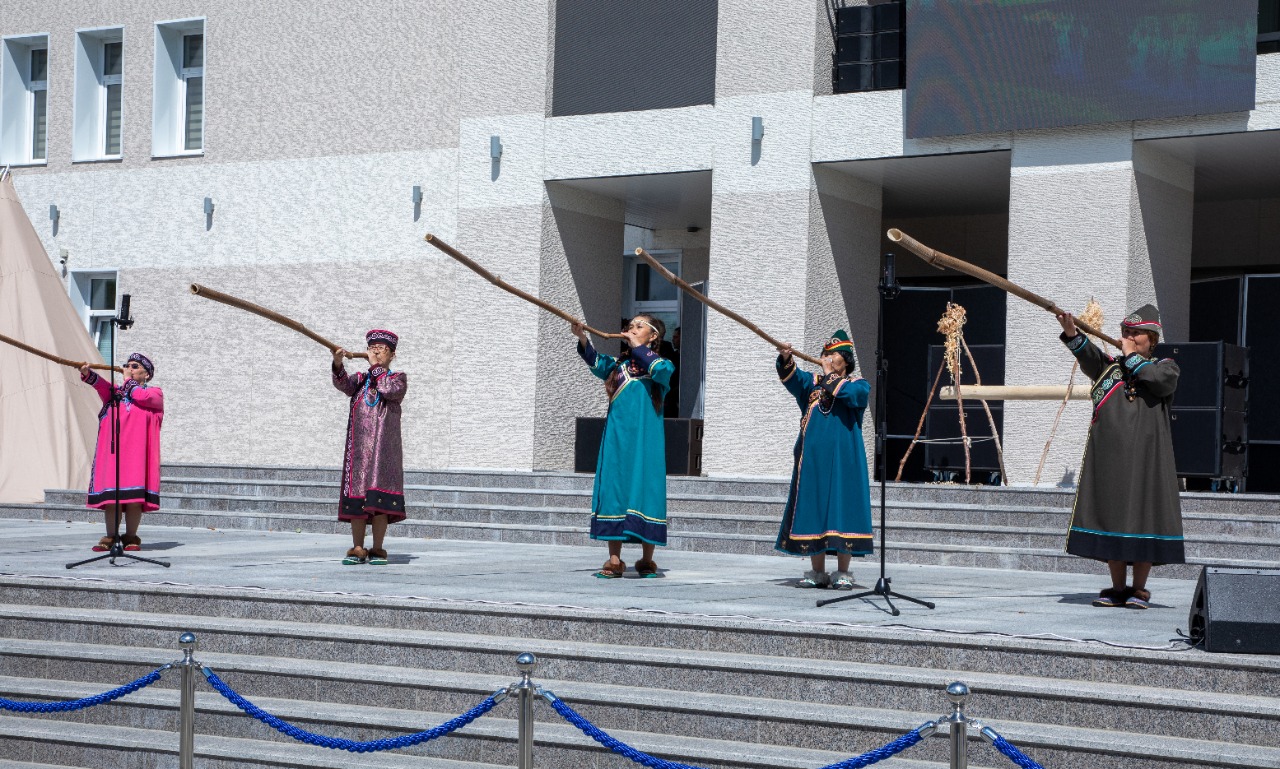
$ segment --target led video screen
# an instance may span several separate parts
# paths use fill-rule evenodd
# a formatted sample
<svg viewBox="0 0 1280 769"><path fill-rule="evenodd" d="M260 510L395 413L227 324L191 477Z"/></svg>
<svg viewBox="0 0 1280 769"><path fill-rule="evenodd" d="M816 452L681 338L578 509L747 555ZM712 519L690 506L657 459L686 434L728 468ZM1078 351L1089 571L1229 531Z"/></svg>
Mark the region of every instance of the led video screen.
<svg viewBox="0 0 1280 769"><path fill-rule="evenodd" d="M1258 0L908 0L905 114L906 136L916 138L1243 111L1254 108Z"/></svg>

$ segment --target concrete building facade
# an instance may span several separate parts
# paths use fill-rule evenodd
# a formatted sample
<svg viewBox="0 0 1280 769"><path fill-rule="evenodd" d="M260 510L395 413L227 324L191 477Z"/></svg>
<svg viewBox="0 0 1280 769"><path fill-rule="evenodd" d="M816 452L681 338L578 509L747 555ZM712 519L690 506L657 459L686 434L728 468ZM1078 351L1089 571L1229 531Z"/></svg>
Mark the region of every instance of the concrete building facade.
<svg viewBox="0 0 1280 769"><path fill-rule="evenodd" d="M1158 301L1169 339L1185 338L1193 268L1280 264L1280 185L1258 180L1205 200L1196 183L1280 155L1280 54L1257 58L1257 107L1250 112L917 140L904 137L902 91L831 93L832 5L826 1L715 2L713 102L659 109L554 116L556 0L411 4L248 4L214 0L128 0L106 6L12 0L0 8L0 36L17 46L43 37L48 49L46 158L0 157L14 167L18 191L52 258L65 256L69 291L77 273L114 272L119 292L131 292L137 324L118 343L152 356L168 400L163 453L166 461L336 466L346 417L343 398L328 384L326 351L302 336L189 294L198 282L281 311L345 346L361 348L366 328L393 328L403 339L396 363L412 380L403 409L407 466L564 469L572 466L575 417L604 415L605 393L577 358L566 323L495 289L422 241L432 232L514 284L610 330L626 311L626 253L638 245L679 253L685 279L706 282L713 297L800 348L813 351L838 327L849 328L868 376L875 353L877 284L886 228L896 226L937 248L995 270L1069 308L1097 298L1111 327L1138 304ZM707 317L704 468L710 475L779 475L788 473L799 415L773 372L773 349L727 318ZM201 141L198 150L165 148L164 35L172 29L203 34ZM90 40L122 41L118 156L98 157L75 139L89 111L77 90ZM1005 319L1009 384L1062 384L1072 369L1052 316L1011 298ZM1005 456L1011 483L1031 482L1056 406L1024 402L1005 405ZM1078 464L1088 424L1088 405L1073 402L1064 417L1042 482L1069 480ZM1198 139L1242 136L1249 146L1234 153ZM929 272L903 256L900 272L907 280Z"/></svg>

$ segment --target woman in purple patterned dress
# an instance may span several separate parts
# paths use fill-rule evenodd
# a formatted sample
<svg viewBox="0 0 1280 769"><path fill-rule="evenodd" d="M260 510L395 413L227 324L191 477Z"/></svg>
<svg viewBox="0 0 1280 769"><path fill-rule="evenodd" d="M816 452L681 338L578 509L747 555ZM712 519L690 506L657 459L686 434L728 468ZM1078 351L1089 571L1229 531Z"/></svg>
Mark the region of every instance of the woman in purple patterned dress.
<svg viewBox="0 0 1280 769"><path fill-rule="evenodd" d="M337 349L333 355L332 380L335 387L351 398L343 467L339 519L351 522L353 544L343 561L344 565L363 564L386 565L389 559L383 544L387 523L401 521L406 517L403 489L403 464L401 434L401 402L407 390L407 376L402 372L391 372L390 365L395 356L398 337L390 331L375 329L366 334L370 367L368 372L347 373L344 364L345 350ZM366 550L364 543L366 524L371 518L372 522L372 548Z"/></svg>

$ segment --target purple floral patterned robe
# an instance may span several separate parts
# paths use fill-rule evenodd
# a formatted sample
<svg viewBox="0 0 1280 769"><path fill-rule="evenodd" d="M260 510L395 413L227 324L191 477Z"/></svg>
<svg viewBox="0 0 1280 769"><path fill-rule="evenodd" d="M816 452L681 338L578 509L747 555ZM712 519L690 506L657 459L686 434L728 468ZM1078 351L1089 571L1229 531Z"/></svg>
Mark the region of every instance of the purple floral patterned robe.
<svg viewBox="0 0 1280 769"><path fill-rule="evenodd" d="M339 520L362 519L385 513L390 523L406 518L403 488L403 459L401 435L401 402L407 390L407 376L402 372L393 372L380 368L348 375L344 368L334 367L332 373L333 385L351 399L343 465Z"/></svg>

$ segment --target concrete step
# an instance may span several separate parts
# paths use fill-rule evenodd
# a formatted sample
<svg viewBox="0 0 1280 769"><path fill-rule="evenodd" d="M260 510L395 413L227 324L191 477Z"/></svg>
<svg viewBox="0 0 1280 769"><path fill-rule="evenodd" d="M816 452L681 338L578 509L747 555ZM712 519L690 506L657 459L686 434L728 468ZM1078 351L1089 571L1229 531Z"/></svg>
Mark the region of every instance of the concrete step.
<svg viewBox="0 0 1280 769"><path fill-rule="evenodd" d="M778 703L793 710L777 724L759 716L734 719L735 713L718 714L716 698L703 696L702 701L676 703L658 691L654 700L644 707L626 709L579 698L565 701L601 728L634 747L670 760L747 769L776 766L807 767L829 765L885 743L937 716L921 714L914 724L898 714L886 715L859 708ZM303 729L328 736L356 740L369 740L409 734L444 722L478 703L493 692L478 693L458 710L433 710L430 703L395 704L390 685L343 685L358 669L319 684L356 691L368 699L355 702L317 698L316 687L302 688L305 699L293 699L284 692L272 695L241 688L248 678L216 667L220 677L260 708ZM507 699L488 714L450 736L395 752L461 761L482 761L510 766L516 763L515 701ZM535 754L539 766L580 766L592 764L600 749L544 702L535 705ZM174 733L178 727L175 692L142 691L107 709L88 709L74 720ZM289 738L248 717L202 682L197 689L197 727L199 735L290 742ZM105 685L63 681L22 682L0 678L0 694L23 699L65 699L86 696ZM946 745L936 738L914 748L908 755L918 764L946 761ZM786 727L799 725L802 735L792 734ZM756 700L755 704L767 711L771 703ZM708 730L711 721L721 722L721 729ZM644 723L648 732L627 727Z"/></svg>
<svg viewBox="0 0 1280 769"><path fill-rule="evenodd" d="M896 562L1026 570L1083 573L1095 571L1090 561L1065 556L1062 529L975 526L958 529L951 525L899 522L889 525L889 551ZM576 545L587 544L588 512L584 510L474 507L409 509L410 519L396 525L401 535L437 539ZM329 513L333 501L186 496L168 499L167 507L147 516L150 525L326 533L342 533L349 528ZM734 517L672 514L669 546L671 550L761 554L772 553L776 535L776 520L739 520ZM1202 534L1188 537L1187 564L1165 567L1164 574L1181 579L1197 579L1201 565L1270 568L1280 562L1280 540ZM97 521L102 514L78 505L48 504L35 506L0 504L0 517L30 520ZM204 510L203 506L273 508L281 512Z"/></svg>
<svg viewBox="0 0 1280 769"><path fill-rule="evenodd" d="M725 693L629 687L590 681L537 680L606 730L627 729L644 722L649 730L719 739L750 737L782 748L856 743L858 751L886 742L945 711L940 685L933 688L934 710L917 712L862 706L858 688L819 704ZM288 721L295 717L266 705L264 697L301 702L317 701L349 708L369 705L438 714L419 718L399 733L412 732L462 713L516 677L451 671L411 670L396 667L202 652L197 659L215 670L240 693ZM1200 695L1193 708L1186 693L1143 687L1093 687L1093 700L1117 703L1105 710L1078 702L1067 706L1085 716L1065 718L1062 728L1091 730L1110 728L1094 721L1120 715L1129 729L1141 723L1148 734L1178 737L1185 733L1185 718L1200 720L1196 738L1277 747L1273 733L1279 706L1272 697ZM164 652L156 649L122 649L111 661L79 644L53 643L44 648L15 641L19 655L30 664L79 682L131 680L155 668L152 658ZM1037 696L1018 677L1006 676L1004 681L965 673L976 685L971 711L1003 732L1012 727L1022 738L1031 734L1017 719L1028 714L1014 703L997 703L989 693L1000 682L1004 695ZM0 695L16 699L70 699L106 690L117 684L69 685L64 680L32 677L0 677ZM171 704L178 675L169 672L163 682L147 690L157 701ZM170 722L112 720L121 725L174 729ZM368 719L336 718L327 724L376 723ZM301 725L311 730L352 739L371 739ZM997 706L1014 706L1014 712L996 712ZM231 737L253 735L218 731Z"/></svg>
<svg viewBox="0 0 1280 769"><path fill-rule="evenodd" d="M0 749L11 758L24 759L38 765L42 762L61 767L151 769L177 769L177 734L133 727L81 722L72 723L35 717L0 716ZM303 744L198 734L195 743L195 764L202 769L277 769L282 766L315 769L498 769L501 765L415 756L394 752L359 754L329 750Z"/></svg>
<svg viewBox="0 0 1280 769"><path fill-rule="evenodd" d="M606 681L614 688L600 699L643 702L650 698L678 705L685 691L711 695L751 692L751 697L782 701L861 704L911 713L911 718L939 707L939 690L949 680L963 680L982 695L983 718L1102 729L1118 724L1140 724L1147 733L1174 736L1186 733L1183 718L1195 713L1198 737L1274 746L1280 706L1275 700L1248 694L1195 692L1181 688L1182 675L1167 681L1178 688L1163 688L1108 681L1071 682L1063 679L947 667L913 667L866 662L700 650L693 660L686 649L657 649L625 643L646 636L609 643L495 636L397 628L347 627L275 620L265 629L259 620L0 605L0 619L8 625L25 613L21 627L5 630L14 655L45 660L45 670L57 663L26 642L102 644L157 650L184 628L200 636L203 663L212 665L213 655L292 657L307 661L293 664L293 675L308 677L299 698L310 696L322 674L306 671L359 658L373 665L491 675L508 669L516 653L529 650L540 656L539 680L563 694ZM290 696L291 679L250 677L243 686L246 696ZM156 665L154 658L138 668L112 676L88 674L97 663L82 671L84 678L129 681ZM339 676L326 697L346 688L348 679Z"/></svg>
<svg viewBox="0 0 1280 769"><path fill-rule="evenodd" d="M917 633L897 628L816 624L795 627L759 620L581 608L530 606L508 602L490 605L485 594L477 594L474 602L420 600L406 597L325 594L214 587L121 583L0 576L0 587L12 616L43 610L106 611L180 617L234 617L250 623L313 623L336 631L370 626L552 641L564 638L590 643L606 644L629 638L645 645L791 658L835 658L867 661L885 665L1001 673L1011 670L1063 680L1144 686L1161 679L1188 690L1247 695L1270 695L1280 686L1280 659L1264 655L1188 654L1181 651L1133 649L1064 640ZM177 648L146 661L154 667L174 659ZM172 647L174 638L166 637L157 648ZM376 601L377 612L369 612L370 601ZM13 650L23 645L11 639ZM11 664L0 656L0 665Z"/></svg>
<svg viewBox="0 0 1280 769"><path fill-rule="evenodd" d="M930 501L948 504L965 504L1070 508L1074 493L1071 488L969 486L958 484L924 484L888 483L887 498L897 501ZM412 485L484 488L506 487L528 489L591 490L593 475L562 472L543 472L451 469L447 470L406 470L406 483ZM210 465L166 464L163 470L165 476L208 479L313 480L336 483L340 477L337 468L276 468ZM789 478L753 478L668 476L668 494L690 494L770 497L783 500L788 490ZM1280 495L1185 492L1181 495L1184 512L1203 512L1233 515L1243 514L1280 515ZM878 488L873 482L872 497L878 498Z"/></svg>

